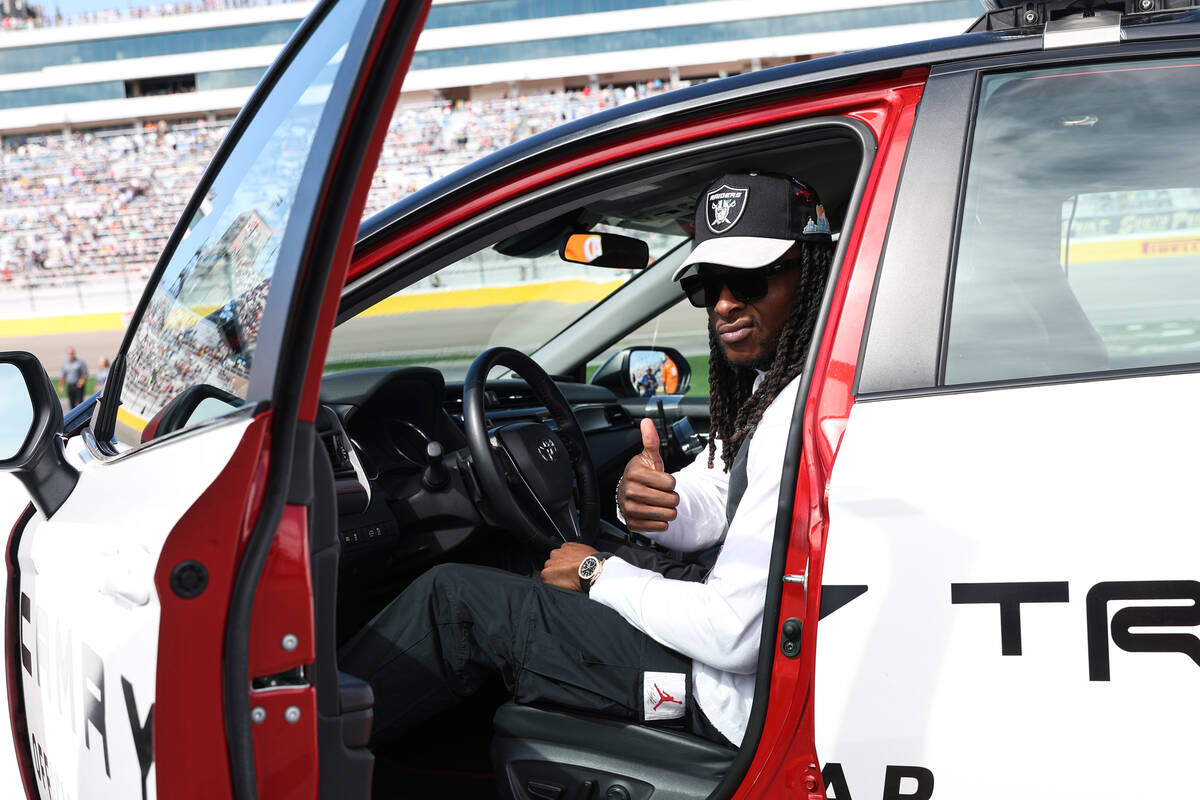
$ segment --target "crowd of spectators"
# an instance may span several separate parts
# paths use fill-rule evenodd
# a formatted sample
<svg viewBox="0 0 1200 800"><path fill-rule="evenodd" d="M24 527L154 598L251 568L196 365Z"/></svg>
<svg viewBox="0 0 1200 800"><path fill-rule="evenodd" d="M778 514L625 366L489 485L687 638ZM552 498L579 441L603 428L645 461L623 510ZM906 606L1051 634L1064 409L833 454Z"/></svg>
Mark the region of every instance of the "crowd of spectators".
<svg viewBox="0 0 1200 800"><path fill-rule="evenodd" d="M230 120L159 123L143 127L38 135L4 141L0 156L0 286L34 287L73 284L94 275L122 275L143 280L153 267L213 153L229 128ZM662 90L661 83L628 87L546 93L491 100L459 101L400 107L392 120L367 202L367 217L487 153L561 123Z"/></svg>
<svg viewBox="0 0 1200 800"><path fill-rule="evenodd" d="M153 17L171 16L239 8L288 4L298 0L188 0L180 2L168 2L82 12L71 14L64 14L49 0L43 3L29 3L29 12L24 14L0 16L0 30L16 30L116 22Z"/></svg>
<svg viewBox="0 0 1200 800"><path fill-rule="evenodd" d="M401 107L393 117L374 178L366 209L367 216L382 210L403 197L502 147L560 124L665 90L662 80L633 86L548 93L515 97L438 104L432 107Z"/></svg>
<svg viewBox="0 0 1200 800"><path fill-rule="evenodd" d="M246 212L235 218L223 236L198 253L198 257L174 282L162 284L154 291L130 352L122 398L123 406L142 419L149 419L188 386L204 383L244 397L271 280L255 267L272 233L256 212Z"/></svg>
<svg viewBox="0 0 1200 800"><path fill-rule="evenodd" d="M204 169L230 125L229 119L27 137L6 142L0 152L0 290L82 283L97 275L122 273L144 279L154 265ZM131 413L148 419L186 387L200 381L241 395L250 370L249 352L253 349L269 284L254 266L271 230L249 211L235 219L212 253L200 253L186 275L154 292L138 335L145 339L132 349L154 357L129 363L123 402ZM365 212L369 216L479 157L555 125L664 89L659 85L559 92L500 99L400 107L391 121ZM234 300L209 312L206 286L220 284L211 302L227 303L226 270L234 288Z"/></svg>
<svg viewBox="0 0 1200 800"><path fill-rule="evenodd" d="M232 353L228 342L222 339L219 326L204 319L185 319L180 316L190 312L180 308L169 293L160 287L152 296L130 352L139 356L129 362L127 375L122 390L122 405L131 413L147 421L189 386L205 383L245 397L250 365L240 352ZM255 326L255 336L265 302L268 283L264 282L249 293L247 315Z"/></svg>
<svg viewBox="0 0 1200 800"><path fill-rule="evenodd" d="M162 123L144 128L46 135L5 143L0 153L0 281L21 285L58 283L84 275L128 273L143 277L155 262L202 171L230 124L201 121L175 127Z"/></svg>

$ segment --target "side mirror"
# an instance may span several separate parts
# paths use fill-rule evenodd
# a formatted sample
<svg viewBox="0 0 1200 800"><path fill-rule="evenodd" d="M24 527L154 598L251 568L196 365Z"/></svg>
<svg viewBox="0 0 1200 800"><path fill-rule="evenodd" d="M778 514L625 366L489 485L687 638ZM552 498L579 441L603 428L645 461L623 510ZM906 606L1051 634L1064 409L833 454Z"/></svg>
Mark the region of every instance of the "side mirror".
<svg viewBox="0 0 1200 800"><path fill-rule="evenodd" d="M685 394L690 386L691 370L689 362L675 348L661 347L635 346L617 352L596 371L590 383L608 388L619 397L643 397L648 400L656 396Z"/></svg>
<svg viewBox="0 0 1200 800"><path fill-rule="evenodd" d="M58 510L73 490L78 480L78 471L67 462L60 433L63 421L62 405L45 370L34 355L22 351L0 352L0 470L12 472L25 486L37 508L48 518Z"/></svg>
<svg viewBox="0 0 1200 800"><path fill-rule="evenodd" d="M172 400L151 419L141 433L140 441L144 443L191 425L219 416L241 407L244 403L243 399L225 390L205 384L198 384L188 388Z"/></svg>
<svg viewBox="0 0 1200 800"><path fill-rule="evenodd" d="M644 269L649 264L649 247L645 241L631 237L608 233L576 233L566 237L559 251L560 257L565 261L599 267L623 269Z"/></svg>

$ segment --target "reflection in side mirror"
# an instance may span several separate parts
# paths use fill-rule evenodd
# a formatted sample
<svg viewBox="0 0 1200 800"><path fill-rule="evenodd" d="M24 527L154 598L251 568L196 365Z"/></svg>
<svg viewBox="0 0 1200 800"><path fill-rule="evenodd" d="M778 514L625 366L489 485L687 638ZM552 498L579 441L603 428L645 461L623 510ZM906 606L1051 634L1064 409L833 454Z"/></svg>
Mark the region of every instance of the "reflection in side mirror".
<svg viewBox="0 0 1200 800"><path fill-rule="evenodd" d="M13 363L2 363L0 367L0 462L16 458L32 431L34 418L32 400L20 369Z"/></svg>
<svg viewBox="0 0 1200 800"><path fill-rule="evenodd" d="M630 353L629 380L641 396L648 399L660 394L671 395L679 393L679 371L677 363L664 352L656 350L641 350Z"/></svg>
<svg viewBox="0 0 1200 800"><path fill-rule="evenodd" d="M599 368L591 380L592 384L604 386L612 391L619 397L642 397L649 401L656 396L679 395L686 394L690 385L691 367L686 358L674 348L637 346L624 349L615 354Z"/></svg>
<svg viewBox="0 0 1200 800"><path fill-rule="evenodd" d="M25 486L38 510L48 519L59 509L73 490L78 480L78 471L66 461L61 434L63 419L62 405L43 367L36 357L26 351L0 352L0 470L12 472Z"/></svg>
<svg viewBox="0 0 1200 800"><path fill-rule="evenodd" d="M568 236L560 249L560 257L565 261L599 267L627 269L643 269L649 264L649 248L647 243L639 239L608 233L576 233Z"/></svg>

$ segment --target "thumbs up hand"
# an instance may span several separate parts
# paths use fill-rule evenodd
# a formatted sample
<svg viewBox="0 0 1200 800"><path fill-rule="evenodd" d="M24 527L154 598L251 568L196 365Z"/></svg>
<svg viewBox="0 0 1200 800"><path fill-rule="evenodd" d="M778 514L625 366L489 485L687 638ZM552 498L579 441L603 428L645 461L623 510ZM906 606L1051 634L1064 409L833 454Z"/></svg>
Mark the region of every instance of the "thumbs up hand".
<svg viewBox="0 0 1200 800"><path fill-rule="evenodd" d="M665 472L660 450L659 435L652 419L646 418L641 421L642 451L630 459L625 469L617 499L629 530L640 533L655 533L666 531L668 522L676 518L679 496L674 490L676 482L674 477Z"/></svg>

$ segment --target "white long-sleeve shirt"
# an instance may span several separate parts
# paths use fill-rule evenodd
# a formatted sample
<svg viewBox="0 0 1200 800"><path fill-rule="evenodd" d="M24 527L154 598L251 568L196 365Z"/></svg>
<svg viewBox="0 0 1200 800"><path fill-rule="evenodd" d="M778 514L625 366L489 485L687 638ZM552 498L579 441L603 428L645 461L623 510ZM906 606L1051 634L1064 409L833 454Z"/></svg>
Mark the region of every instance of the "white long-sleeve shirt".
<svg viewBox="0 0 1200 800"><path fill-rule="evenodd" d="M800 377L795 378L781 391L765 411L749 445L747 457L747 488L737 508L712 571L705 582L673 580L611 556L589 592L593 599L616 610L630 623L660 643L692 659L693 698L714 726L731 742L741 745L752 704L770 555L772 549L784 458ZM704 452L691 463L674 474L680 499L677 517L663 533L647 534L665 547L690 553L717 544L726 528L726 506L729 478L718 455L711 470Z"/></svg>

